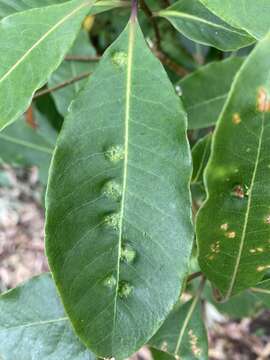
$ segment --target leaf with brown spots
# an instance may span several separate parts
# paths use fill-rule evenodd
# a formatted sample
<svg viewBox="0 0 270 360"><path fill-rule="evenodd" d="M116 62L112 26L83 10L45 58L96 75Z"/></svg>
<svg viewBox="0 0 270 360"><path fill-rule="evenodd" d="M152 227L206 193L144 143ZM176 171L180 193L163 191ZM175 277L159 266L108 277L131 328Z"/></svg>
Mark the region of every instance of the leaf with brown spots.
<svg viewBox="0 0 270 360"><path fill-rule="evenodd" d="M197 295L195 298L183 304L178 304L171 313L156 335L151 339L149 343L151 347L162 351L182 360L204 360L208 359L208 343L206 331L203 322L201 310L201 304Z"/></svg>
<svg viewBox="0 0 270 360"><path fill-rule="evenodd" d="M226 103L219 120L213 139L212 153L206 171L205 177L208 194L207 200L199 213L197 221L197 233L199 249L199 260L202 270L220 291L226 299L235 294L257 284L270 267L270 184L269 180L270 174L270 114L269 110L270 88L270 34L260 42L247 59L236 76ZM217 242L219 243L219 252L215 251Z"/></svg>

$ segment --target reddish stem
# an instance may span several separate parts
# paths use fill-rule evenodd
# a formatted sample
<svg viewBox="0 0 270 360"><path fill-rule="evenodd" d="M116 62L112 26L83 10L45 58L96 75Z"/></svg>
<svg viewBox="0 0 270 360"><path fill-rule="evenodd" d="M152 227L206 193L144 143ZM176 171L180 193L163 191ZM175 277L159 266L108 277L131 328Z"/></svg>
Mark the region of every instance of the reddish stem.
<svg viewBox="0 0 270 360"><path fill-rule="evenodd" d="M138 6L138 0L132 0L132 5L131 16L131 20L133 20L133 21L137 18Z"/></svg>

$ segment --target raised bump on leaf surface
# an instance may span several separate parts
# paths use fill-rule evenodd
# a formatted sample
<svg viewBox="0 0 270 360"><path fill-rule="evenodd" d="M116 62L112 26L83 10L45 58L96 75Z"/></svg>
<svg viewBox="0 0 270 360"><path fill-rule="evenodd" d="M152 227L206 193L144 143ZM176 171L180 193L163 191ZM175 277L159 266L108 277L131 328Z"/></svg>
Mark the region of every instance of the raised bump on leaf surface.
<svg viewBox="0 0 270 360"><path fill-rule="evenodd" d="M121 283L120 281L118 292L120 298L128 298L131 294L133 290L133 287L129 282L123 281Z"/></svg>
<svg viewBox="0 0 270 360"><path fill-rule="evenodd" d="M115 163L119 162L120 160L124 160L125 156L125 151L124 147L120 145L115 145L117 146L111 146L105 153L105 157L112 162Z"/></svg>
<svg viewBox="0 0 270 360"><path fill-rule="evenodd" d="M127 53L120 51L119 52L115 52L112 56L112 62L116 65L120 67L125 67L123 66L127 65L128 57Z"/></svg>
<svg viewBox="0 0 270 360"><path fill-rule="evenodd" d="M120 201L122 194L122 189L121 185L114 180L110 180L112 181L109 181L104 185L102 189L102 193L108 198L116 201Z"/></svg>
<svg viewBox="0 0 270 360"><path fill-rule="evenodd" d="M136 251L131 247L133 246L129 245L126 244L122 246L121 253L121 261L127 262L128 263L132 263L134 260L136 256Z"/></svg>

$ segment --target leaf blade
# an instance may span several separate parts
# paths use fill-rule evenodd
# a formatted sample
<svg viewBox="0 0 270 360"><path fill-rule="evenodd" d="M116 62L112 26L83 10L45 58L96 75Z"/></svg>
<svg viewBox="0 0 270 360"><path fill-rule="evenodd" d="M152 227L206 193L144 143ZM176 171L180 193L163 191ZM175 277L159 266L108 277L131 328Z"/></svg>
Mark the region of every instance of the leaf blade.
<svg viewBox="0 0 270 360"><path fill-rule="evenodd" d="M266 254L268 245L266 237L269 233L267 212L264 207L268 197L267 186L263 185L262 169L266 168L265 173L269 171L266 164L267 156L262 161L266 146L268 129L265 123L269 117L267 108L269 68L266 62L270 38L269 34L255 49L245 62L235 78L231 91L220 118L214 138L212 153L205 177L208 193L207 201L199 213L197 224L197 228L200 257L200 263L207 275L221 291L223 295L227 298L258 283L267 269L268 261ZM257 201L262 194L260 187L264 190L262 201ZM238 141L241 132L241 139L245 138L245 141ZM254 216L255 206L258 212ZM246 91L243 97L243 87ZM257 234L256 238L251 234ZM209 226L206 233L207 223ZM252 220L257 218L257 222ZM248 263L248 268L244 265Z"/></svg>
<svg viewBox="0 0 270 360"><path fill-rule="evenodd" d="M242 58L234 57L222 61L209 63L208 65L203 66L191 74L180 80L178 84L179 84L182 90L182 97L188 116L188 129L195 129L207 127L216 124L227 97L235 75L244 61Z"/></svg>
<svg viewBox="0 0 270 360"><path fill-rule="evenodd" d="M191 215L184 212L180 223L178 214L191 207L188 182L191 175L189 150L187 146L185 116L181 104L160 63L149 51L137 22L132 19L119 38L107 51L99 66L71 108L58 144L53 163L47 200L46 246L50 264L66 309L78 333L86 344L99 355L107 357L113 356L126 357L143 345L157 329L178 298L181 282L187 269L192 240ZM181 175L171 161L172 157L182 164ZM171 259L172 252L182 254L181 260ZM62 198L70 199L64 206L54 200ZM161 292L160 283L163 278L167 293ZM153 302L153 295L163 298L161 303ZM94 286L91 294L85 290L88 283ZM59 237L66 236L65 244L55 240ZM108 337L104 339L104 323L106 323ZM89 321L88 329L80 320ZM84 271L73 267L77 262ZM161 259L165 257L171 260L166 264ZM165 89L163 93L157 91L161 85ZM141 323L140 329L135 325L139 318ZM154 231L154 224L159 226L159 232ZM55 219L62 213L60 223ZM167 172L161 170L160 161ZM147 221L141 215L142 208ZM99 303L93 302L98 295ZM155 161L150 161L157 152ZM83 206L88 206L88 211L84 211ZM72 221L68 216L72 211ZM144 71L150 67L152 72ZM89 190L89 178L92 184ZM79 160L80 166L75 169ZM92 133L92 141L88 141ZM162 188L167 188L166 194Z"/></svg>
<svg viewBox="0 0 270 360"><path fill-rule="evenodd" d="M52 71L58 66L66 52L71 45L78 30L81 22L91 5L91 0L74 0L69 3L34 9L21 13L15 14L3 19L0 24L1 33L0 38L0 43L3 50L0 56L0 62L6 65L0 70L0 97L6 101L0 103L0 128L2 129L20 116L27 108L35 91L43 85ZM20 46L17 52L12 51L8 45L10 41L15 42L16 40L20 42ZM49 19L49 22L41 23L42 19ZM21 33L29 34L20 39ZM44 54L47 54L46 62L44 62Z"/></svg>
<svg viewBox="0 0 270 360"><path fill-rule="evenodd" d="M222 3L216 0L200 0L204 5L216 14L233 26L243 29L254 37L259 40L263 38L268 32L270 28L270 21L268 15L270 8L270 3L266 0L262 0L258 3L255 3L251 0L245 0L245 2L238 1L233 0L228 3Z"/></svg>
<svg viewBox="0 0 270 360"><path fill-rule="evenodd" d="M22 285L5 293L0 296L0 315L1 319L0 330L0 352L2 360L16 360L37 359L44 360L49 358L53 360L57 360L60 358L67 360L89 360L94 359L93 354L86 350L75 336L61 305L52 280L50 274L45 274L34 278Z"/></svg>
<svg viewBox="0 0 270 360"><path fill-rule="evenodd" d="M241 30L234 28L217 17L201 4L199 0L180 0L168 8L159 12L158 15L167 18L177 30L192 40L203 44L212 46L224 51L232 51L248 45L256 41L249 35Z"/></svg>

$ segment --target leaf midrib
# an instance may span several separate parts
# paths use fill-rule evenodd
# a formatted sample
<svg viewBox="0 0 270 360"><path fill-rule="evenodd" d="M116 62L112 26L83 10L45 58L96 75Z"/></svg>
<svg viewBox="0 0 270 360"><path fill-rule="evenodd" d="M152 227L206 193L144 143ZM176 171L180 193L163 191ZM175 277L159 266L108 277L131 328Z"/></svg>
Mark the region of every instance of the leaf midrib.
<svg viewBox="0 0 270 360"><path fill-rule="evenodd" d="M178 18L186 18L194 21L203 23L209 26L213 27L226 31L236 34L243 37L247 38L247 35L240 32L236 29L226 27L220 24L215 23L193 15L181 12L182 11L168 10L166 11L162 11L158 13L159 16L166 17L170 17L170 16Z"/></svg>
<svg viewBox="0 0 270 360"><path fill-rule="evenodd" d="M36 48L48 37L64 23L68 20L74 15L82 9L87 6L90 5L90 1L88 0L73 10L54 25L54 26L41 36L41 38L37 41L26 51L24 55L19 58L14 65L12 65L10 69L0 78L0 83L4 81L12 72L16 70L16 69L32 52L35 48Z"/></svg>
<svg viewBox="0 0 270 360"><path fill-rule="evenodd" d="M68 317L61 317L63 318L58 318L54 319L37 321L29 323L22 324L20 325L12 326L0 329L0 332L5 331L12 329L12 330L21 328L25 328L42 325L52 324L60 322L64 322L68 321Z"/></svg>
<svg viewBox="0 0 270 360"><path fill-rule="evenodd" d="M8 135L2 134L0 132L0 139L10 142L14 144L26 147L30 149L36 150L42 152L52 155L53 153L53 149L48 148L31 143L27 141L22 140L12 137Z"/></svg>
<svg viewBox="0 0 270 360"><path fill-rule="evenodd" d="M113 334L115 331L116 323L117 305L117 301L119 288L120 272L120 265L122 242L123 228L124 210L125 206L127 182L128 170L128 162L129 140L129 124L130 118L131 96L132 69L133 56L134 52L135 32L135 24L136 24L134 19L130 19L129 28L128 42L127 63L126 86L126 98L125 109L124 132L125 141L124 148L124 154L123 177L123 181L122 194L120 214L119 227L118 248L117 271L117 282L114 303ZM112 347L113 349L113 342Z"/></svg>

